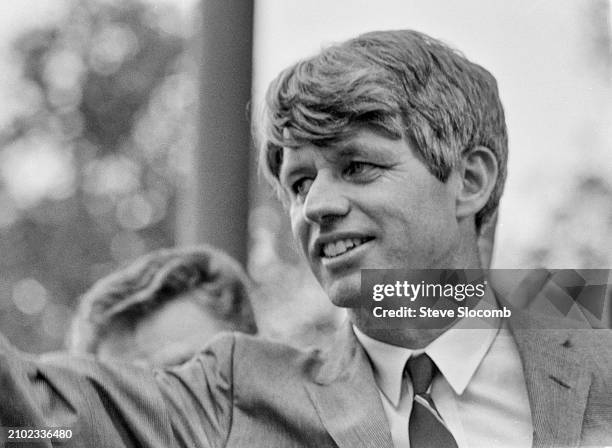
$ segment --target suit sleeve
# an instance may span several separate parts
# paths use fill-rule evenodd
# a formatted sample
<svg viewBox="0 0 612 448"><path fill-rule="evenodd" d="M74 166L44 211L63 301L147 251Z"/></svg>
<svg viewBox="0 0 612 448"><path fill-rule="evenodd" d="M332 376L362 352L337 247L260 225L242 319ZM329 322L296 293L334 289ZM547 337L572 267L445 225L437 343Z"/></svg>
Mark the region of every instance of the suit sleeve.
<svg viewBox="0 0 612 448"><path fill-rule="evenodd" d="M26 445L18 441L14 446L111 447L223 447L231 422L231 370L232 336L214 344L182 367L165 371L152 371L123 363L98 362L92 358L61 355L41 359L18 352L0 335L0 438L8 436L8 428L41 429L54 428L71 429L72 437L68 440L30 439Z"/></svg>
<svg viewBox="0 0 612 448"><path fill-rule="evenodd" d="M221 447L225 445L232 422L233 389L232 364L235 340L233 336L216 340L204 351L186 363L173 369L155 372L156 381L168 407L176 437L182 446L193 447Z"/></svg>

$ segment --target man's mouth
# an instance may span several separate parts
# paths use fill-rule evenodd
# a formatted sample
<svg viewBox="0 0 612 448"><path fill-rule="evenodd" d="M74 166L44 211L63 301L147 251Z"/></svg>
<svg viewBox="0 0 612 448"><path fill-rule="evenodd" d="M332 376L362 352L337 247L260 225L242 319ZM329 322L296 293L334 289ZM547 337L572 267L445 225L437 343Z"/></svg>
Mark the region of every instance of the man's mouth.
<svg viewBox="0 0 612 448"><path fill-rule="evenodd" d="M334 258L339 256L352 250L368 241L373 238L368 238L364 237L362 238L349 238L338 240L334 242L330 242L322 245L321 253L322 257L327 258Z"/></svg>

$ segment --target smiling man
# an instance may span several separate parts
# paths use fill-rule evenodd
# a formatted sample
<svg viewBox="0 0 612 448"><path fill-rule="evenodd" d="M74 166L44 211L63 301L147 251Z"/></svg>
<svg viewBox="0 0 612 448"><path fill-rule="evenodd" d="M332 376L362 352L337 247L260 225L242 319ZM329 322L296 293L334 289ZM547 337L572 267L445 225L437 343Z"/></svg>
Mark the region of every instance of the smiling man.
<svg viewBox="0 0 612 448"><path fill-rule="evenodd" d="M70 358L37 362L21 356L5 343L0 349L0 423L6 427L64 426L75 429L72 446L352 447L606 446L612 444L612 337L609 330L571 330L568 322L558 323L557 330L542 330L543 323L517 311L512 320L489 319L487 328L471 329L457 325L430 328L423 319L404 319L399 326L383 326L373 315L360 312L361 271L370 268L453 269L480 268L477 242L480 230L498 207L506 173L507 137L503 111L493 76L437 40L411 30L369 33L328 48L282 72L268 90L262 140L261 167L288 207L293 233L309 265L333 303L348 309L350 319L325 352L302 352L286 346L239 334L223 336L189 362L176 368L151 372L125 365Z"/></svg>
<svg viewBox="0 0 612 448"><path fill-rule="evenodd" d="M582 416L565 425L547 424L540 413L561 422L552 407L556 392L550 378L560 379L561 368L550 368L547 349L573 363L575 355L558 347L583 346L581 357L605 354L601 362L611 364L611 346L593 350L589 338L556 334L558 342L532 332L528 341L511 327L543 328L546 324L518 315L513 323L491 318L489 329L470 330L467 323L432 328L428 318L407 318L394 325L374 313L362 312L361 269L479 269L478 238L483 225L495 214L506 178L508 145L504 113L493 75L440 42L413 31L371 32L328 49L283 71L268 90L261 167L289 208L293 234L315 275L333 303L348 308L352 329L345 344L368 358L360 368L339 367L347 377L371 368L394 446L530 446L534 443L571 444L594 437L612 438L612 424L593 425L591 434L590 420L600 421L605 414L596 412L584 401L570 412ZM537 384L532 371L545 369L549 378ZM336 343L329 359L341 359L344 345ZM607 413L611 408L610 393L604 393ZM423 369L430 374L425 382L422 378ZM600 335L610 340L609 331ZM411 365L426 366L414 370Z"/></svg>

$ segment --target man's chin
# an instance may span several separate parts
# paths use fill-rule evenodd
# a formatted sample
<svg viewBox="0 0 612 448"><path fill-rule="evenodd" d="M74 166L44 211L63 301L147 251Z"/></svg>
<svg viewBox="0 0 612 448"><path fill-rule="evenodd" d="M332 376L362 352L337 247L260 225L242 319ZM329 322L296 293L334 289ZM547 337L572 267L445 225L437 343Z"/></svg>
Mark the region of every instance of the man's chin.
<svg viewBox="0 0 612 448"><path fill-rule="evenodd" d="M335 282L324 288L332 303L336 306L344 308L355 308L360 306L360 300L361 288L360 281L356 281L341 281Z"/></svg>

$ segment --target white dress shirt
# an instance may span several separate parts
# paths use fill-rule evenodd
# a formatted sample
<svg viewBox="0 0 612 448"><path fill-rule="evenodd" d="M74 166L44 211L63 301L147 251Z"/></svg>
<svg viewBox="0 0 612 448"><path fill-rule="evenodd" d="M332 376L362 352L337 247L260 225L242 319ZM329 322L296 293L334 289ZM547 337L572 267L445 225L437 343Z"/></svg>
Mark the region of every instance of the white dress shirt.
<svg viewBox="0 0 612 448"><path fill-rule="evenodd" d="M435 377L430 390L430 394L441 417L460 448L487 447L531 447L533 428L529 403L522 366L516 344L508 329L497 320L494 327L487 329L477 329L461 328L462 321L441 335L424 349L412 350L378 341L366 335L354 326L355 335L369 356L386 415L389 422L392 438L396 448L409 448L408 424L413 398L411 381L402 381L405 364L412 354L418 355L424 352L435 362L441 373Z"/></svg>

